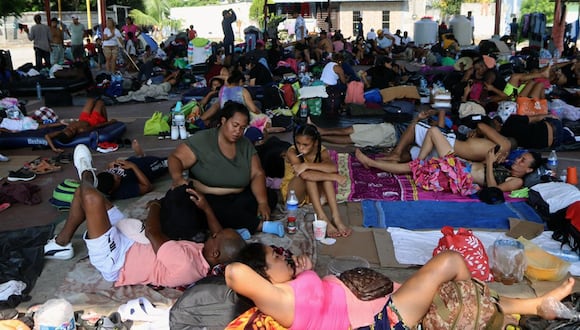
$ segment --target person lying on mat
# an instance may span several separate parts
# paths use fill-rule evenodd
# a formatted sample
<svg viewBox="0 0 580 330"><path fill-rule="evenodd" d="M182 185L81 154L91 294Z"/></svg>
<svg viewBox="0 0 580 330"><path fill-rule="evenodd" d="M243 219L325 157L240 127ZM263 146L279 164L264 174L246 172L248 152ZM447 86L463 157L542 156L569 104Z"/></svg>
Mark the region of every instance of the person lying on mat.
<svg viewBox="0 0 580 330"><path fill-rule="evenodd" d="M88 98L77 121L73 121L69 123L60 130L59 130L44 135L49 147L56 153L61 153L65 151L61 148L57 148L54 144L53 140L55 140L65 144L72 142L76 136L82 133L89 132L117 121L114 119L108 120L105 104L103 100L97 100L93 98Z"/></svg>
<svg viewBox="0 0 580 330"><path fill-rule="evenodd" d="M442 284L451 281L471 281L471 274L462 256L455 251L446 251L434 257L402 284L393 283L394 292L373 300L363 301L358 299L342 281L333 275L328 275L321 279L313 270L313 264L309 257L304 255L288 258L272 247L253 242L245 247L240 253L239 261L226 265L225 276L227 285L238 293L253 300L260 311L270 316L283 327L295 329L368 329L374 328L403 330L416 328L428 312L432 302ZM524 299L499 296L498 303L504 314L521 314L538 315L547 319L556 319L556 313L552 299L560 301L571 293L575 282L573 278L569 278L558 287L539 297Z"/></svg>
<svg viewBox="0 0 580 330"><path fill-rule="evenodd" d="M488 132L488 134L475 134L469 136L467 140L458 140L454 132L448 132L440 130L454 150L455 154L464 159L471 161L485 161L489 149L499 145L498 158L499 162L503 161L508 155L510 151L516 147L516 143L513 139L509 139L496 132ZM406 162L418 158L420 150L427 136L430 129L437 129L425 122L416 120L426 116L419 112L419 116L406 128L394 149L382 156L377 158L377 160L397 162ZM432 157L437 156L437 150L433 150L427 157Z"/></svg>
<svg viewBox="0 0 580 330"><path fill-rule="evenodd" d="M222 229L204 195L194 190L188 190L192 201L205 213L212 236L203 244L187 241L170 241L161 230L160 216L161 204L154 199L147 204L149 212L144 222L128 219L94 187L96 181L90 150L84 145L77 145L74 154L74 162L82 182L75 192L69 215L61 232L44 246L45 258L62 259L71 259L74 253L72 248L71 239L78 227L86 220L87 232L82 236L86 244L91 264L101 273L105 280L115 282L115 286L146 284L170 287L187 286L208 275L213 266L232 261L240 250L245 246L245 242L237 232L231 229Z"/></svg>
<svg viewBox="0 0 580 330"><path fill-rule="evenodd" d="M371 167L396 174L412 174L413 178L419 186L426 190L443 191L449 191L466 196L476 193L480 188L476 185L498 188L505 192L520 189L523 185L524 176L536 170L542 163L542 158L540 154L535 152L526 152L517 158L510 168L497 164L498 154L495 147L489 148L485 162L472 162L461 159L455 153L449 142L438 129L429 129L427 136L417 159L407 163L395 163L372 159L357 149L355 153L357 159L366 167ZM434 148L440 156L426 160L426 157Z"/></svg>
<svg viewBox="0 0 580 330"><path fill-rule="evenodd" d="M285 173L281 183L280 189L284 201L289 190L295 191L300 204L311 202L318 219L327 222L327 232L329 237L348 237L351 233L351 229L342 222L336 199L335 182L342 185L348 180L345 176L338 174L337 167L330 157L328 150L322 144L322 140L315 126L307 124L298 126L294 132L293 140L294 144L286 151ZM322 207L323 199L327 202L331 212L330 219Z"/></svg>
<svg viewBox="0 0 580 330"><path fill-rule="evenodd" d="M97 174L98 184L97 189L112 199L126 199L143 195L153 190L152 180L153 181L168 172L167 162L167 158L151 156L146 156L138 141L134 139L131 145L135 155L125 159L118 159L108 164L106 170Z"/></svg>
<svg viewBox="0 0 580 330"><path fill-rule="evenodd" d="M193 180L195 189L205 194L207 198L223 227L228 228L240 229L244 228L253 233L260 230L284 236L284 227L278 222L269 221L271 210L276 204L275 198L269 198L266 187L266 177L256 150L249 139L244 138L244 132L248 126L250 115L248 110L244 105L229 101L220 112L220 123L218 127L201 131L189 137L186 142L179 145L168 157L169 172L173 181L173 188L188 184L188 180L183 177L184 170L189 171L189 177Z"/></svg>

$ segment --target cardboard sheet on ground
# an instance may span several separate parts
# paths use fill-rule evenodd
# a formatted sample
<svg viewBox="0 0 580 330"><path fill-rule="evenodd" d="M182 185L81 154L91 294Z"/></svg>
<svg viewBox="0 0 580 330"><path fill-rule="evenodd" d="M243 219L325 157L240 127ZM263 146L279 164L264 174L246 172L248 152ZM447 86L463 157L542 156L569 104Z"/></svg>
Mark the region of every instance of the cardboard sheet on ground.
<svg viewBox="0 0 580 330"><path fill-rule="evenodd" d="M0 178L4 178L8 176L10 171L15 171L22 168L25 163L32 161L40 157L36 155L21 155L23 156L15 155L17 156L7 155L11 159L7 162L0 162Z"/></svg>
<svg viewBox="0 0 580 330"><path fill-rule="evenodd" d="M328 255L335 257L342 256L357 256L365 259L372 264L379 264L380 262L375 242L373 231L371 230L360 227L353 227L353 231L351 236L344 238L345 237L338 238L336 243L334 245L330 246L323 245L319 243L318 247L321 254Z"/></svg>

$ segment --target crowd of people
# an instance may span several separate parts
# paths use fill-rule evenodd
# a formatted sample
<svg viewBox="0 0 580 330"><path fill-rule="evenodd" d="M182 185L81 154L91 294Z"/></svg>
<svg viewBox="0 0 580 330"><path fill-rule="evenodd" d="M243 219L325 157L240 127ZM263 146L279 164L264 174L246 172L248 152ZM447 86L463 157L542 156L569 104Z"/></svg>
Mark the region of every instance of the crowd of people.
<svg viewBox="0 0 580 330"><path fill-rule="evenodd" d="M428 50L414 45L407 32L370 29L365 38L361 19L357 27L356 39L351 43L337 30L330 36L326 30L314 36L307 30L302 15L297 15L294 42L289 56L283 51L282 44L258 41L255 49L244 54L235 51L232 25L237 19L234 10L225 10L222 17L223 55L217 52L208 59L206 80L211 88L199 103L204 112L193 120L201 130L189 137L166 157L147 156L137 140L131 141L135 156L113 161L99 174L94 167L90 150L84 145L76 146L73 158L81 183L74 196L69 214L62 230L45 245L45 258L70 259L74 254L71 240L82 223L86 222L87 229L83 236L91 262L104 278L118 286L141 284L172 287L187 286L224 268L227 284L235 291L253 300L258 308L285 327L343 329L370 326L378 322L374 316L383 312L389 317L380 321L390 329L403 329L419 325L440 285L446 282L469 280L471 276L461 256L450 251L435 257L389 295L367 302L358 299L335 277L318 278L307 255L287 258L271 247L258 244L247 244L243 239L257 232L285 236L284 224L271 218L278 201L275 193L267 187L265 167L258 154L256 142L269 137L271 122L250 92L251 87L272 85L283 72L304 73L319 68L319 77L330 96L341 95L352 81L360 82L365 90L390 88L413 81L417 73L409 63L421 66L429 80L440 79L451 92L455 103L450 116L457 124L470 125L470 132L461 138L442 124L445 112L429 110L418 112L412 122L363 125L341 128L319 127L310 119L294 128L291 146L278 156L285 164L279 192L284 200L290 190L295 191L300 205L311 203L318 219L326 222L329 237L349 237L353 231L341 218L337 203L335 184L342 185L348 180L338 170L323 142L357 146L395 147L385 155L369 156L357 148L354 155L362 165L397 174L410 174L422 189L472 195L482 187L496 187L505 192L522 188L526 176L543 164L540 154L529 149L556 148L575 139L556 116L546 114L512 115L504 121L500 116L484 116L496 111L500 102L523 99L530 102L546 99L546 86L578 85L578 68L576 60L501 77L494 58L487 54L465 57L450 37ZM103 54L106 72L115 72L119 47L126 47L127 53L137 64L142 80L151 78L154 55L148 47L139 57L135 48L140 30L129 17L121 32L110 18L101 38L88 53ZM70 142L77 135L111 123L102 100L89 99L78 120L44 136L53 152L63 152L52 141ZM57 21L45 28L37 14L36 23L27 33L34 44L38 66L62 61L62 45L65 31L59 30ZM152 182L168 172L173 184L163 199L149 201L147 218L136 226L113 204L114 200L141 196L153 190ZM531 299L500 298L499 303L505 313L532 314L554 319L553 312L538 308L547 298L562 299L571 292L574 281L569 280L543 296ZM84 57L83 28L75 17L69 28L75 60ZM457 116L460 105L471 100L486 110L482 119L463 122ZM372 67L357 74L352 66L364 63ZM517 147L525 147L509 163L504 162ZM258 130L259 139L246 139L253 128ZM198 36L191 25L187 31L188 40ZM179 80L179 69L170 80ZM325 212L323 204L329 205L330 213Z"/></svg>

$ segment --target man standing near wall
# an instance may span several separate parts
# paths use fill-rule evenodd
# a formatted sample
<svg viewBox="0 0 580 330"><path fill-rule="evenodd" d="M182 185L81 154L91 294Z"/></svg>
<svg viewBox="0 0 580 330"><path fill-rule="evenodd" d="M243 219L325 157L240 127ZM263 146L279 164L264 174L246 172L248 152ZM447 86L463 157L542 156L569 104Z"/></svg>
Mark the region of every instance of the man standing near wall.
<svg viewBox="0 0 580 330"><path fill-rule="evenodd" d="M474 37L474 17L472 15L472 11L468 11L467 16L468 19L470 20L472 32L472 42L473 46L475 44Z"/></svg>
<svg viewBox="0 0 580 330"><path fill-rule="evenodd" d="M223 18L222 23L222 27L224 35L224 40L223 40L225 52L226 60L228 64L231 63L231 56L233 55L234 47L234 33L231 24L235 22L237 19L235 12L231 9L223 10L222 14Z"/></svg>
<svg viewBox="0 0 580 330"><path fill-rule="evenodd" d="M71 38L71 48L74 61L80 61L84 56L83 38L86 37L85 26L79 22L79 17L76 15L72 15L73 24L69 25L68 32Z"/></svg>
<svg viewBox="0 0 580 330"><path fill-rule="evenodd" d="M48 26L41 23L41 15L37 13L34 17L35 25L30 28L30 31L26 25L23 29L28 35L28 39L33 42L33 46L35 53L35 58L37 70L42 69L44 59L44 65L49 68L51 67L50 58L50 45L51 41L50 30Z"/></svg>

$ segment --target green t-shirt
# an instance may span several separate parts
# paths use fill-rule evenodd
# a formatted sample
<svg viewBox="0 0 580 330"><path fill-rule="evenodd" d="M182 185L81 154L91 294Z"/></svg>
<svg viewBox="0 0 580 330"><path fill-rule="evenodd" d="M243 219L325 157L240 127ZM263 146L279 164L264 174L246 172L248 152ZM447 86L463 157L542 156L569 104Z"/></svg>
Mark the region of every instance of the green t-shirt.
<svg viewBox="0 0 580 330"><path fill-rule="evenodd" d="M242 138L236 142L236 155L233 160L225 157L219 148L218 143L218 138L219 128L211 128L197 133L189 137L185 143L192 150L196 157L197 161L190 169L190 173L191 177L210 187L233 188L245 188L250 184L251 176L251 166L252 158L257 152L251 142L246 138Z"/></svg>
<svg viewBox="0 0 580 330"><path fill-rule="evenodd" d="M83 45L83 37L85 29L84 25L80 23L79 24L75 24L73 23L68 26L69 31L71 36L71 44L74 45Z"/></svg>

